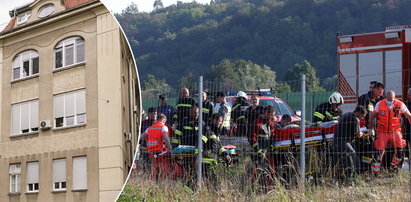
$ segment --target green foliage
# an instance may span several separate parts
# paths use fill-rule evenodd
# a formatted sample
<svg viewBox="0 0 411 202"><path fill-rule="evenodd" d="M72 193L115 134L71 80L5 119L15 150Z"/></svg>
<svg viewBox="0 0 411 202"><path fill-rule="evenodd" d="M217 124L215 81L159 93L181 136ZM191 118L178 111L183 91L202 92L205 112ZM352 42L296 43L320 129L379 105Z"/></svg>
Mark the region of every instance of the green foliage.
<svg viewBox="0 0 411 202"><path fill-rule="evenodd" d="M122 13L116 15L127 35L134 51L142 79L147 81L147 74L152 74L161 78L165 78L167 82L173 85L177 84L181 76L192 72L195 77L207 73L210 67L226 58L232 61L240 59L249 60L259 64L265 64L277 73L278 80L284 80L287 69L297 63L306 60L316 67L318 76L322 78L330 77L336 73L336 41L335 37L337 32L343 32L347 34L381 31L387 26L411 24L411 20L407 15L411 7L411 1L407 0L309 0L214 0L205 6L196 2L184 3L179 1L176 5L154 10L152 13L140 12L132 5Z"/></svg>
<svg viewBox="0 0 411 202"><path fill-rule="evenodd" d="M321 92L325 90L324 88L320 87L319 83L320 85L319 79L316 74L316 69L306 60L304 60L302 64L295 64L293 68L289 68L286 73L286 79L290 81L299 80L301 79L301 75L305 75L306 77L306 90L309 92ZM297 90L302 89L298 86L295 86L299 89Z"/></svg>
<svg viewBox="0 0 411 202"><path fill-rule="evenodd" d="M291 93L292 91L292 89L290 85L284 82L280 82L278 83L277 83L273 89L275 93Z"/></svg>
<svg viewBox="0 0 411 202"><path fill-rule="evenodd" d="M144 81L143 88L143 90L152 89L165 89L169 88L169 86L164 79L160 80L157 80L154 75L150 74L147 75L147 79L148 80Z"/></svg>
<svg viewBox="0 0 411 202"><path fill-rule="evenodd" d="M244 90L254 90L258 87L263 88L270 88L275 86L276 84L275 80L276 76L275 72L271 70L271 68L265 65L261 66L256 64L251 61L241 60L232 61L228 59L224 59L217 65L213 65L210 69L206 75L206 79L210 81L216 81L225 83L233 89Z"/></svg>

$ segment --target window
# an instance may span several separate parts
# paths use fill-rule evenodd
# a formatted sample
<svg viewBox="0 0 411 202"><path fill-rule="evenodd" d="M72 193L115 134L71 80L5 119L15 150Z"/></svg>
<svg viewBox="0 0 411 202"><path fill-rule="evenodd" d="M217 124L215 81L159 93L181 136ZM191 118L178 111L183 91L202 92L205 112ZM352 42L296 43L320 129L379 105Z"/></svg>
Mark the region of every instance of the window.
<svg viewBox="0 0 411 202"><path fill-rule="evenodd" d="M22 14L17 17L17 21L16 24L19 25L20 25L27 22L31 16L31 12L26 13Z"/></svg>
<svg viewBox="0 0 411 202"><path fill-rule="evenodd" d="M48 16L54 12L54 6L55 8L54 4L50 3L51 4L47 4L41 7L38 12L38 16L39 18L43 18Z"/></svg>
<svg viewBox="0 0 411 202"><path fill-rule="evenodd" d="M27 163L27 192L38 192L39 188L39 162L29 162L31 163Z"/></svg>
<svg viewBox="0 0 411 202"><path fill-rule="evenodd" d="M10 193L16 193L20 192L21 174L21 168L20 164L11 164L9 168L10 182Z"/></svg>
<svg viewBox="0 0 411 202"><path fill-rule="evenodd" d="M34 100L32 101L24 102L12 105L12 135L16 135L38 131L39 108L38 101L39 100Z"/></svg>
<svg viewBox="0 0 411 202"><path fill-rule="evenodd" d="M13 61L12 68L13 68L12 73L12 80L14 80L35 75L39 73L39 57L38 52L33 50L29 50L21 53L16 56Z"/></svg>
<svg viewBox="0 0 411 202"><path fill-rule="evenodd" d="M85 94L85 90L76 91L67 93L54 96L54 119L55 127L63 127L83 124L86 123Z"/></svg>
<svg viewBox="0 0 411 202"><path fill-rule="evenodd" d="M74 157L73 160L73 189L87 189L87 157L85 156L81 157Z"/></svg>
<svg viewBox="0 0 411 202"><path fill-rule="evenodd" d="M55 68L57 69L59 68L68 66L79 63L84 62L85 59L84 54L84 39L80 37L72 37L59 42L54 50L55 56Z"/></svg>
<svg viewBox="0 0 411 202"><path fill-rule="evenodd" d="M53 189L56 190L66 190L66 159L55 159L57 160L53 160Z"/></svg>

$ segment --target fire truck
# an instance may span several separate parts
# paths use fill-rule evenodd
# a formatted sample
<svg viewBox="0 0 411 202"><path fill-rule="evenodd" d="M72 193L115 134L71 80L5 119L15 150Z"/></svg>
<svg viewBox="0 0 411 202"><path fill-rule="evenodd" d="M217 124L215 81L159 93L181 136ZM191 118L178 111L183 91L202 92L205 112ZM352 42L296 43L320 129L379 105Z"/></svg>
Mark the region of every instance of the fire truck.
<svg viewBox="0 0 411 202"><path fill-rule="evenodd" d="M399 26L387 27L385 31L380 32L356 34L349 35L337 34L337 48L338 90L343 95L345 103L343 106L343 112L353 111L357 103L357 98L363 94L369 92L370 81L378 81L384 84L386 90L394 90L398 99L407 99L407 90L411 85L410 71L411 43L411 24L404 26Z"/></svg>

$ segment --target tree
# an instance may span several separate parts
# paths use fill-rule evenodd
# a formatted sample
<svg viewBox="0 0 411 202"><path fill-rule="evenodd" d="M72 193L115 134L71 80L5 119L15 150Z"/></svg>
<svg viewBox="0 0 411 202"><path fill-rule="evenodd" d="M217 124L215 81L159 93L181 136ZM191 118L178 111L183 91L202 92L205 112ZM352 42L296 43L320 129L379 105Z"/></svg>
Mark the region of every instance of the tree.
<svg viewBox="0 0 411 202"><path fill-rule="evenodd" d="M150 74L147 75L147 79L148 80L144 81L143 88L143 90L156 89L160 89L165 88L163 89L169 88L169 86L164 79L160 80L157 80L154 75Z"/></svg>
<svg viewBox="0 0 411 202"><path fill-rule="evenodd" d="M134 15L138 13L139 13L138 7L133 1L131 4L126 7L126 8L122 10L122 15L126 15L126 16L130 15Z"/></svg>
<svg viewBox="0 0 411 202"><path fill-rule="evenodd" d="M154 9L156 10L164 8L164 6L162 0L155 0L153 4Z"/></svg>
<svg viewBox="0 0 411 202"><path fill-rule="evenodd" d="M321 87L318 85L320 84L319 79L316 75L316 69L310 65L312 64L306 60L304 60L302 64L295 64L293 68L290 68L287 70L285 78L289 81L300 81L301 77L301 75L305 75L306 77L306 90L310 92L320 92L325 90ZM301 90L300 85L296 85L296 90Z"/></svg>
<svg viewBox="0 0 411 202"><path fill-rule="evenodd" d="M275 72L271 70L271 68L265 65L261 66L256 64L251 61L242 60L242 59L234 61L228 59L224 59L217 65L213 65L209 70L209 71L206 75L207 80L222 82L234 90L254 90L258 88L270 88L274 87L276 83L275 80L276 76Z"/></svg>

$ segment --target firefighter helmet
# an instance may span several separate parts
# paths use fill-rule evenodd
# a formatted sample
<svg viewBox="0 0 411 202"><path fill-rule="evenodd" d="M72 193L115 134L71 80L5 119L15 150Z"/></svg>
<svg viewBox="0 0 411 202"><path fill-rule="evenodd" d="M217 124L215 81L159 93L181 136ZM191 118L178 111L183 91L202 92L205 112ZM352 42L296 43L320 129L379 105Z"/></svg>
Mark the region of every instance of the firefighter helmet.
<svg viewBox="0 0 411 202"><path fill-rule="evenodd" d="M329 99L329 103L332 104L344 104L344 100L341 94L337 92L333 92L330 96Z"/></svg>
<svg viewBox="0 0 411 202"><path fill-rule="evenodd" d="M241 91L240 90L237 94L237 97L242 97L246 99L247 99L247 94L245 92Z"/></svg>

